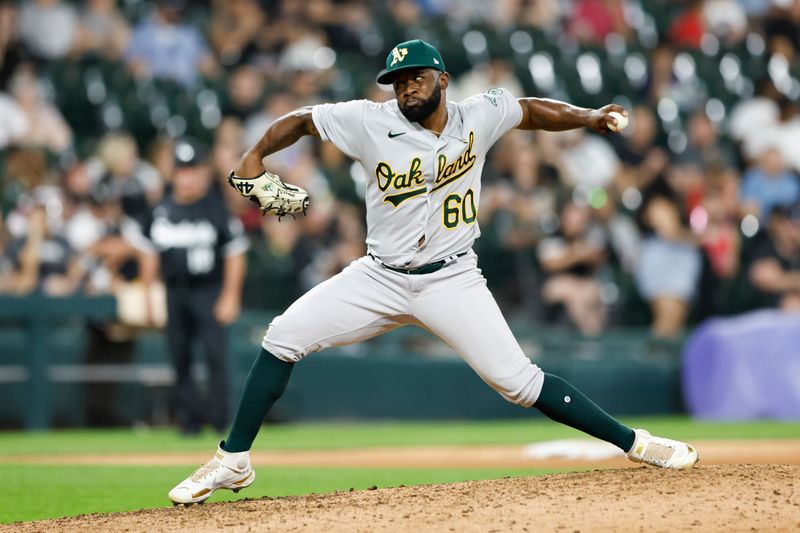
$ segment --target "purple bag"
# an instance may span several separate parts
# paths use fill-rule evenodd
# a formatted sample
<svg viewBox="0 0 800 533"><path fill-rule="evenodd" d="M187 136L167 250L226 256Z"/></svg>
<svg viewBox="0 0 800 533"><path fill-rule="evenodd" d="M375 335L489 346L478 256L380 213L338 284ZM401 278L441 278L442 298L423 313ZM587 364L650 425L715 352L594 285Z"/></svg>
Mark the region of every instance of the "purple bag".
<svg viewBox="0 0 800 533"><path fill-rule="evenodd" d="M729 420L739 420L765 418L786 419L800 419L800 313L786 313L774 310L762 310L734 317L710 319L697 328L687 341L683 355L682 375L684 399L690 414L699 418Z"/></svg>

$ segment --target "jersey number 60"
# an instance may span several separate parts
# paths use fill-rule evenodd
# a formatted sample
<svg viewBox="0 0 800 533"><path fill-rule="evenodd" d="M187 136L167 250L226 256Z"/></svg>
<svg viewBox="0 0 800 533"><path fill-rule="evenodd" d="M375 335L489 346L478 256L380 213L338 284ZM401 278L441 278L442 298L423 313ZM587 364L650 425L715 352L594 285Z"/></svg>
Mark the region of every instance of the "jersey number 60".
<svg viewBox="0 0 800 533"><path fill-rule="evenodd" d="M477 212L474 197L474 193L472 189L468 189L463 197L455 193L448 195L443 202L443 225L448 229L453 229L457 227L461 220L466 224L471 224L476 220Z"/></svg>

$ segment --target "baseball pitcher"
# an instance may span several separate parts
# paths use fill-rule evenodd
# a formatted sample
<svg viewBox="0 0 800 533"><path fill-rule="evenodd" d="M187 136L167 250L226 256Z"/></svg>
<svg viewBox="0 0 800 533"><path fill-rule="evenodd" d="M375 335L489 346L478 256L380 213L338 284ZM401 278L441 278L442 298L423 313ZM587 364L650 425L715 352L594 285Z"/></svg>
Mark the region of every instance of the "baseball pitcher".
<svg viewBox="0 0 800 533"><path fill-rule="evenodd" d="M386 57L386 69L377 77L379 83L392 85L396 99L382 103L360 100L304 107L277 119L244 155L228 180L242 195L257 202L264 213L282 215L306 212L308 194L264 170L262 159L310 134L334 145L362 166L367 177L367 255L353 262L339 274L310 290L268 326L260 351L249 374L232 428L212 459L168 493L174 504L201 503L217 489L239 490L252 484L255 478L248 452L267 413L284 391L294 365L309 354L328 347L352 344L412 323L433 333L454 349L485 382L510 402L542 411L547 417L619 446L632 461L673 469L691 468L699 459L694 447L620 424L566 381L535 366L520 348L486 285L471 245L481 233L477 222L482 170L489 148L510 129L558 131L585 127L600 133L620 129L625 110L613 104L594 110L542 98L516 98L500 87L457 103L445 100L450 79L439 51L421 39L399 43Z"/></svg>

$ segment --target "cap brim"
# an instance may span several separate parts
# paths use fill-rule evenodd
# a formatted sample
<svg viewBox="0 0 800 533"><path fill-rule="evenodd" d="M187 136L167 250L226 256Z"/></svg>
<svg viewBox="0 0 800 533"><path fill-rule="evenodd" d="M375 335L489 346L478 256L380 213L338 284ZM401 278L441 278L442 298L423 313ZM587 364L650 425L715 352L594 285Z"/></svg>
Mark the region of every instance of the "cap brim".
<svg viewBox="0 0 800 533"><path fill-rule="evenodd" d="M399 70L388 71L385 69L378 74L376 81L379 84L387 85L391 85L393 81L394 74Z"/></svg>
<svg viewBox="0 0 800 533"><path fill-rule="evenodd" d="M403 65L403 67L388 71L385 69L380 72L376 80L377 84L391 85L393 82L394 76L399 72L410 69L417 68L429 68L443 72L445 71L439 68L426 64L409 64L407 65Z"/></svg>

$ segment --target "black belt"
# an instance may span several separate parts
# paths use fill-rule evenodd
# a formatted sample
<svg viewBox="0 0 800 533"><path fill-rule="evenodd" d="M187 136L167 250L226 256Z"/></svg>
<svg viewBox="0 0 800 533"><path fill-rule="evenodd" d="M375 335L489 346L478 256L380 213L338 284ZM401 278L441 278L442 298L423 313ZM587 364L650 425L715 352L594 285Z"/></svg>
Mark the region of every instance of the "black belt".
<svg viewBox="0 0 800 533"><path fill-rule="evenodd" d="M430 263L417 267L406 269L396 267L386 264L372 254L367 254L383 267L392 271L409 275L416 275L432 273L455 261L459 257L464 256L468 252L462 252L462 253L451 255L444 259Z"/></svg>

